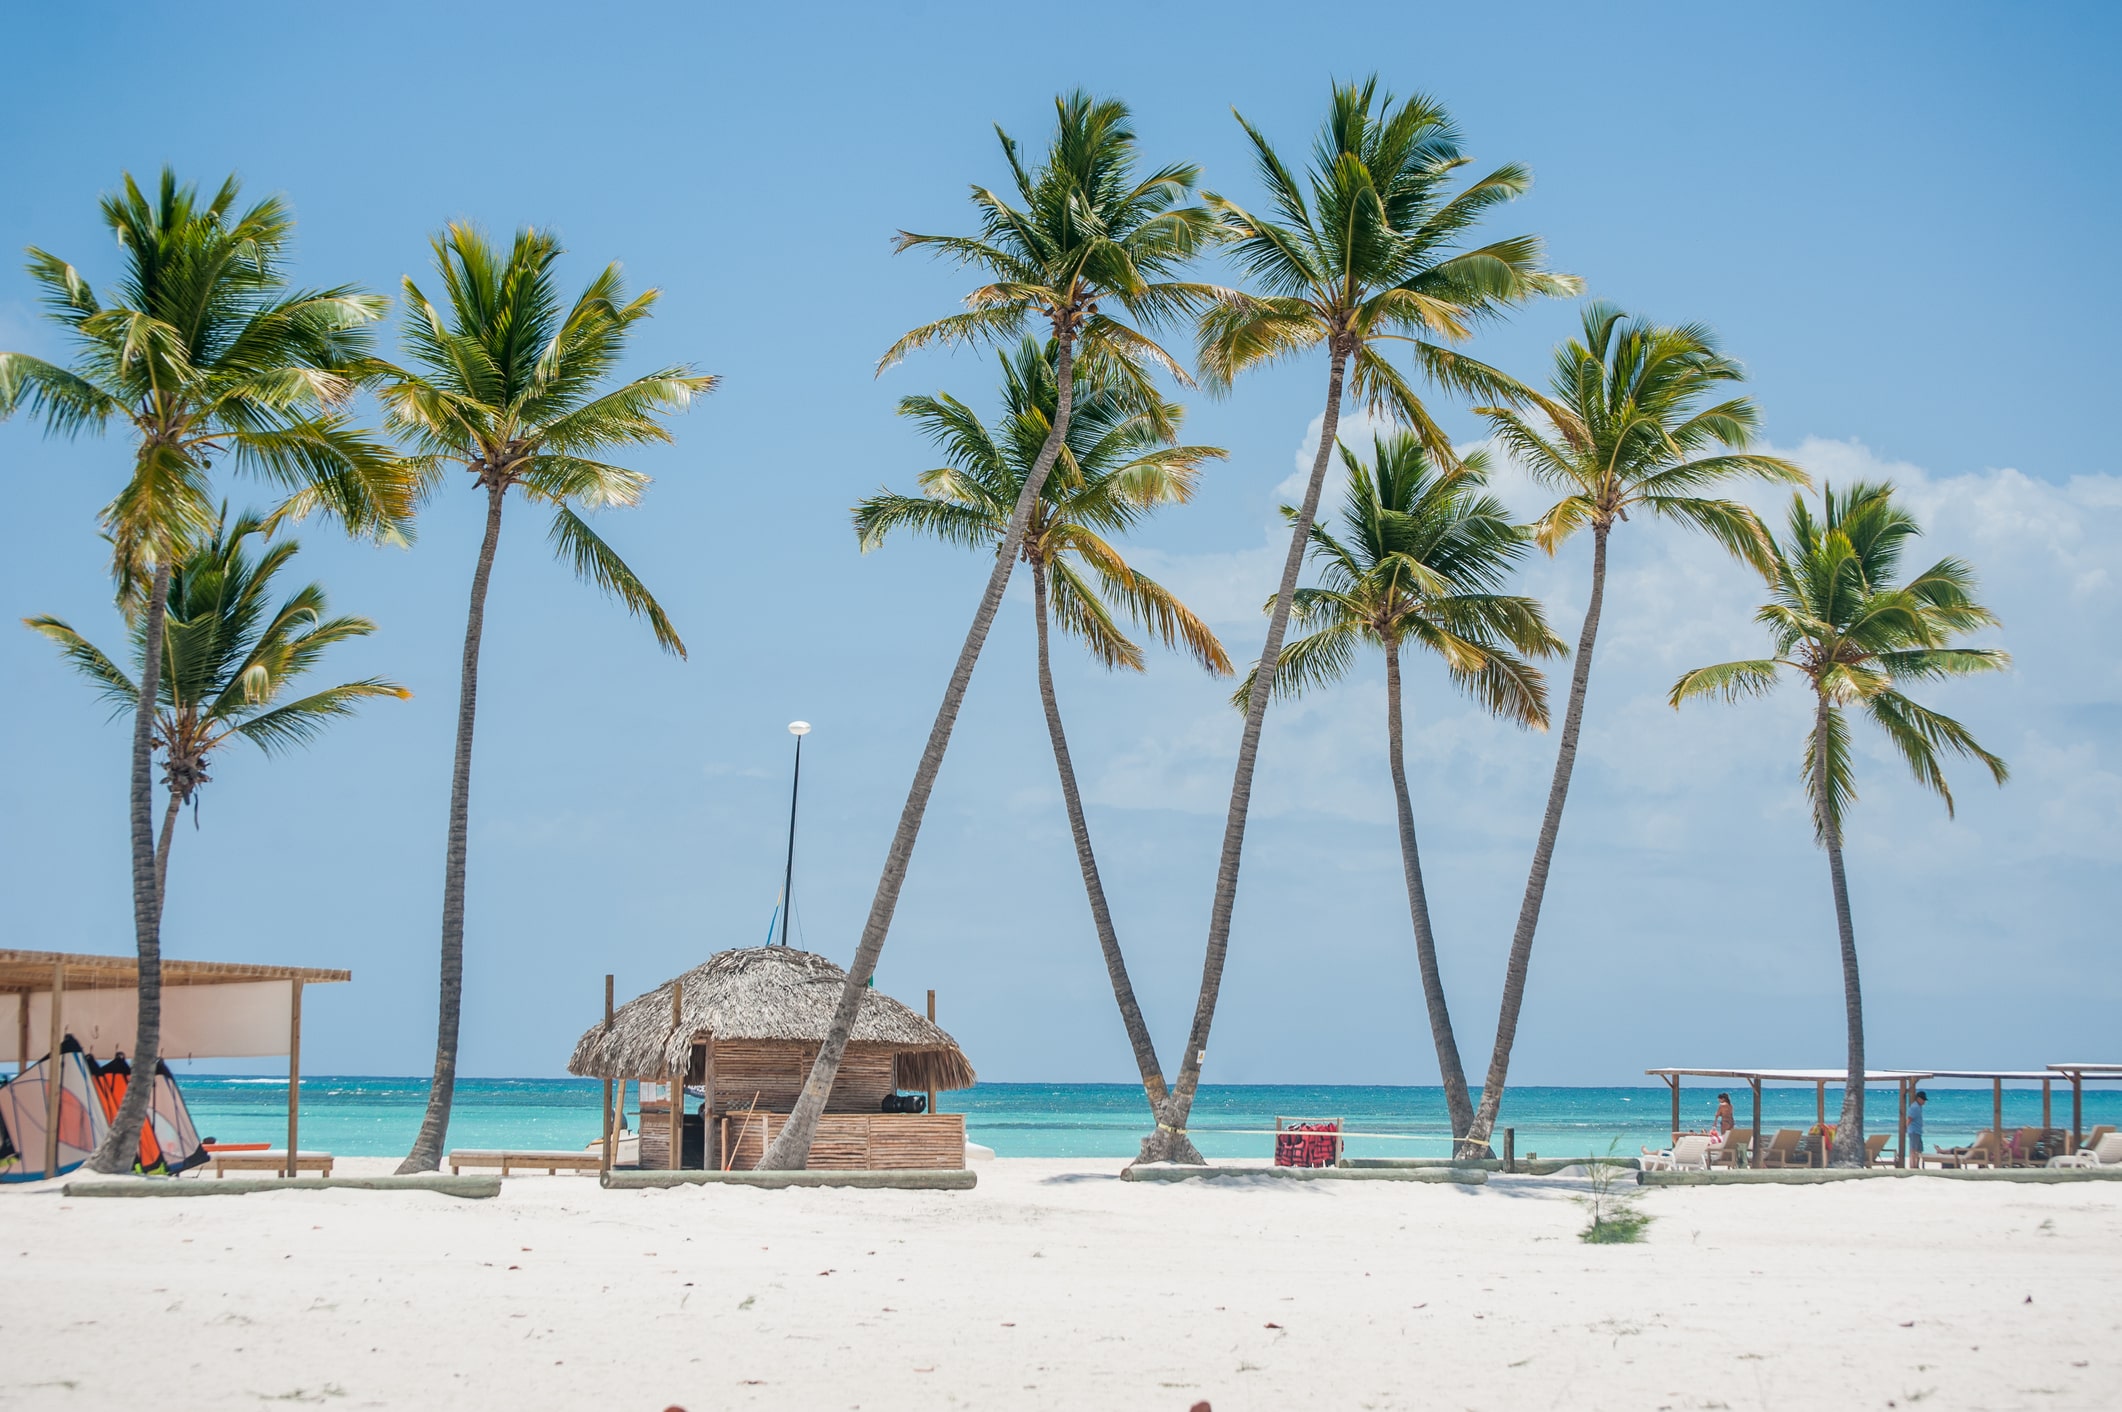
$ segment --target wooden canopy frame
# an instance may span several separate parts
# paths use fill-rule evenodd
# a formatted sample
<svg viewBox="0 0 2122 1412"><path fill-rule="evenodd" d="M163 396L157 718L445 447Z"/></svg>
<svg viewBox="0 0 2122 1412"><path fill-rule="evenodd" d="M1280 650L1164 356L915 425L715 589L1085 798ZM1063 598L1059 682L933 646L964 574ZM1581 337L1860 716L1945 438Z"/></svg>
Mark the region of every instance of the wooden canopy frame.
<svg viewBox="0 0 2122 1412"><path fill-rule="evenodd" d="M2049 1071L2059 1077L2068 1079L2072 1088L2072 1151L2076 1152L2082 1142L2083 1130L2082 1099L2083 1084L2087 1081L2122 1081L2122 1063L2059 1063L2047 1066ZM2047 1105L2044 1101L2044 1119Z"/></svg>
<svg viewBox="0 0 2122 1412"><path fill-rule="evenodd" d="M1645 1070L1646 1074L1663 1079L1671 1089L1672 1123L1676 1136L1680 1125L1680 1080L1684 1077L1713 1078L1746 1082L1752 1095L1752 1118L1749 1163L1758 1164L1762 1153L1761 1096L1763 1083L1813 1085L1816 1090L1816 1123L1825 1125L1825 1088L1830 1084L1847 1084L1847 1069L1752 1069L1658 1068ZM1906 1166L1907 1121L1910 1097L1916 1084L1933 1075L1927 1072L1896 1070L1868 1070L1864 1076L1865 1087L1892 1085L1898 1089L1898 1133L1895 1166Z"/></svg>
<svg viewBox="0 0 2122 1412"><path fill-rule="evenodd" d="M31 1000L40 996L48 998L48 1054L57 1058L65 1032L65 998L68 993L138 989L138 959L126 956L0 949L0 995L18 996L15 1047L19 1074L31 1063ZM283 981L289 987L287 1133L287 1176L294 1177L298 1151L302 989L309 984L349 982L350 970L245 963L169 960L161 964L164 989L270 984ZM48 1178L57 1172L58 1107L61 1089L56 1073L46 1086L47 1114L43 1170ZM193 1048L193 1057L212 1057L210 1036L207 1049ZM238 1053L258 1052L247 1046Z"/></svg>

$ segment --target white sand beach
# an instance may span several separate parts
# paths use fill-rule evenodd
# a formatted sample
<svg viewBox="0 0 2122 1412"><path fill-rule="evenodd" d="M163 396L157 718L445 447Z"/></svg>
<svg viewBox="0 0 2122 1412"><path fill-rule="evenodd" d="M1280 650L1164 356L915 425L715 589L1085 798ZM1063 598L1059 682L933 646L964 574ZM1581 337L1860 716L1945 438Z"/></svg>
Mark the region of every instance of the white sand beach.
<svg viewBox="0 0 2122 1412"><path fill-rule="evenodd" d="M1118 1161L1008 1160L982 1163L974 1192L701 1189L607 1192L588 1177L512 1178L496 1200L340 1190L203 1199L89 1200L26 1189L2 1197L1 1407L101 1409L135 1404L150 1380L158 1407L219 1409L273 1403L412 1408L1170 1409L1365 1408L2110 1408L2122 1403L2122 1184L2004 1185L1916 1179L1802 1188L1661 1189L1644 1195L1655 1221L1641 1246L1582 1245L1579 1182L1501 1177L1482 1189L1391 1183L1121 1183Z"/></svg>

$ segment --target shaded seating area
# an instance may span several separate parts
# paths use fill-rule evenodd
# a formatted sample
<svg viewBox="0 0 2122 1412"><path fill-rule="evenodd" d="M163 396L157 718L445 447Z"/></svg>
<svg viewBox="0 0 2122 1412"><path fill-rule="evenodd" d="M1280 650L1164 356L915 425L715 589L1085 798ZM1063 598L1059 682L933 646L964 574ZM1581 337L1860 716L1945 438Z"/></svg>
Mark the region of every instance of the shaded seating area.
<svg viewBox="0 0 2122 1412"><path fill-rule="evenodd" d="M160 1051L164 1062L211 1058L288 1057L287 1133L284 1149L217 1153L210 1140L205 1148L219 1173L224 1158L246 1170L277 1171L289 1177L320 1159L329 1173L330 1154L302 1152L299 1146L299 1092L303 994L306 986L351 981L346 970L164 958L162 969ZM134 1049L138 1001L138 959L129 955L0 950L0 1060L16 1064L18 1082L47 1056L64 1055L71 1040L84 1053L110 1059ZM18 1154L26 1175L54 1176L86 1159L87 1151L64 1144L84 1124L70 1123L62 1105L73 1101L65 1084L54 1082L40 1086L45 1105L34 1148Z"/></svg>
<svg viewBox="0 0 2122 1412"><path fill-rule="evenodd" d="M607 984L607 1018L580 1037L567 1071L607 1081L601 1164L607 1171L616 1162L625 1084L636 1083L641 1095L638 1164L651 1169L752 1170L785 1123L808 1077L842 993L847 973L823 957L781 945L723 951L682 975L614 1009ZM966 1155L963 1115L933 1112L935 1093L973 1086L975 1073L953 1037L893 998L868 990L810 1150L810 1169L961 1169Z"/></svg>
<svg viewBox="0 0 2122 1412"><path fill-rule="evenodd" d="M1717 1165L1780 1168L1826 1166L1832 1130L1827 1119L1827 1088L1845 1084L1848 1071L1844 1069L1659 1068L1644 1071L1669 1085L1674 1151L1687 1135L1682 1126L1682 1079L1689 1078L1711 1079L1746 1085L1751 1101L1751 1124L1738 1126L1724 1141L1715 1145ZM1867 1135L1866 1165L1902 1166L1907 1148L1908 1105L1916 1085L1930 1075L1921 1071L1871 1070L1865 1074L1866 1089L1889 1087L1897 1092L1897 1138L1890 1158L1886 1152L1886 1133ZM1763 1085L1812 1087L1815 1093L1815 1122L1807 1130L1784 1128L1764 1138L1762 1115Z"/></svg>
<svg viewBox="0 0 2122 1412"><path fill-rule="evenodd" d="M2059 1063L2047 1066L2048 1072L2069 1083L2072 1097L2070 1136L2071 1156L2082 1150L2091 1141L2084 1136L2083 1107L2083 1089L2086 1082L2122 1081L2122 1063Z"/></svg>
<svg viewBox="0 0 2122 1412"><path fill-rule="evenodd" d="M2053 1069L2021 1070L1935 1070L1928 1071L1928 1079L1988 1082L1992 1100L1989 1128L1980 1133L1974 1142L1963 1147L1915 1155L1915 1165L1950 1167L2045 1167L2052 1157L2069 1154L2077 1148L2069 1132L2054 1123L2054 1088L2063 1078ZM2007 1085L2040 1085L2041 1123L2010 1129L2004 1121L2004 1096Z"/></svg>

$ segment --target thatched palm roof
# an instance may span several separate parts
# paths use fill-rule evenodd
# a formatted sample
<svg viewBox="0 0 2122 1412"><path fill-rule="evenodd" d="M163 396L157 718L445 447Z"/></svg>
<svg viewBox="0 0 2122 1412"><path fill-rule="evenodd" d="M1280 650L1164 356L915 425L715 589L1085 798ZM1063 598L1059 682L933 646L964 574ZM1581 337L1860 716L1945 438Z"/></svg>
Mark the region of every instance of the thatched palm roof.
<svg viewBox="0 0 2122 1412"><path fill-rule="evenodd" d="M845 971L824 957L784 946L724 950L676 979L682 987L680 1020L673 1025L671 981L618 1007L609 1027L599 1022L581 1036L567 1067L572 1075L617 1078L659 1077L683 1065L695 1038L708 1033L718 1040L822 1042L846 981ZM975 1073L951 1035L882 992L869 990L857 1018L851 1043L885 1046L896 1052L901 1084L914 1088L961 1089L973 1086Z"/></svg>

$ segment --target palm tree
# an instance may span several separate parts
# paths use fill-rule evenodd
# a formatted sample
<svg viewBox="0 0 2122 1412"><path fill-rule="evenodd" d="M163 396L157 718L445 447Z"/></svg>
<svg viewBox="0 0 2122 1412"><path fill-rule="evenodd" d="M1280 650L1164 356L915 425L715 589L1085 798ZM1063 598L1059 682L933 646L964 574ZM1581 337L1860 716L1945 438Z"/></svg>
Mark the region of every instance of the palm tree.
<svg viewBox="0 0 2122 1412"><path fill-rule="evenodd" d="M1542 730L1549 724L1545 677L1525 658L1561 655L1566 647L1549 628L1537 600L1499 592L1528 547L1529 536L1486 489L1488 458L1476 451L1451 468L1439 471L1418 437L1403 431L1375 441L1369 467L1344 444L1340 452L1350 483L1341 539L1317 524L1311 528L1312 556L1322 567L1322 586L1296 590L1291 617L1305 633L1280 652L1274 686L1277 696L1294 696L1341 679L1353 669L1360 646L1376 646L1385 655L1387 750L1420 977L1455 1142L1466 1138L1474 1112L1441 980L1404 764L1401 650L1410 645L1437 654L1453 684L1498 718ZM1232 700L1241 709L1250 699L1255 667Z"/></svg>
<svg viewBox="0 0 2122 1412"><path fill-rule="evenodd" d="M1325 346L1329 375L1320 437L1304 499L1299 506L1260 661L1277 661L1337 430L1345 383L1352 376L1357 399L1411 426L1440 464L1452 464L1453 450L1413 387L1389 361L1387 343L1407 342L1424 377L1440 387L1498 396L1517 395L1514 381L1446 345L1468 339L1477 324L1534 295L1575 293L1578 281L1542 270L1540 240L1526 235L1469 248L1462 243L1489 209L1526 191L1531 175L1513 163L1455 191L1452 176L1465 162L1457 130L1438 102L1419 95L1397 104L1371 80L1335 86L1310 173L1302 180L1241 116L1271 203L1272 219L1211 194L1240 266L1262 293L1226 293L1206 312L1199 333L1204 384L1220 393L1249 368ZM1181 1069L1158 1128L1145 1139L1138 1161L1177 1160L1198 1081L1224 969L1261 728L1270 694L1268 677L1257 677L1246 708L1204 957L1203 979Z"/></svg>
<svg viewBox="0 0 2122 1412"><path fill-rule="evenodd" d="M1837 1166L1864 1164L1865 1053L1860 978L1843 858L1843 820L1857 796L1846 709L1858 706L1894 746L1918 784L1938 794L1951 816L1954 802L1940 763L1941 751L1976 759L2001 786L2009 774L2004 761L1981 747L1963 724L1909 700L1899 689L1909 683L1947 680L2008 667L2010 655L1998 649L1955 647L1955 638L1998 622L1975 598L1974 574L1966 563L1948 557L1901 583L1894 582L1906 542L1921 533L1913 517L1894 502L1890 484L1860 482L1839 496L1828 486L1819 518L1801 495L1792 497L1786 538L1772 546L1761 568L1772 595L1755 618L1771 632L1773 656L1701 668L1681 676L1671 692L1671 704L1712 694L1734 701L1771 692L1784 670L1796 675L1813 694L1813 722L1801 770L1812 808L1816 841L1826 849L1840 945L1848 1045L1846 1087L1832 1155Z"/></svg>
<svg viewBox="0 0 2122 1412"><path fill-rule="evenodd" d="M676 365L613 384L610 380L635 325L650 316L658 290L628 300L616 263L599 272L570 304L563 299L555 268L563 249L550 233L520 230L505 255L474 227L454 223L432 241L435 267L449 305L446 316L408 276L404 281L405 343L418 372L378 363L373 370L391 423L420 449L419 463L432 477L445 463L461 463L485 498L485 527L472 582L462 661L441 923L438 1041L431 1091L423 1122L400 1172L433 1171L439 1164L453 1097L461 1001L469 794L479 659L488 585L509 490L551 510L547 539L562 563L645 619L660 646L683 657L684 645L650 590L582 517L581 511L636 504L650 479L640 472L598 459L615 449L672 440L660 414L681 411L719 380Z"/></svg>
<svg viewBox="0 0 2122 1412"><path fill-rule="evenodd" d="M1114 605L1169 647L1180 648L1211 673L1229 675L1232 667L1213 631L1167 590L1129 565L1107 538L1133 527L1158 507L1189 500L1202 462L1225 455L1220 448L1174 445L1160 427L1177 427L1182 411L1161 401L1147 409L1131 384L1097 386L1078 365L1068 435L1035 505L1018 552L1032 573L1039 687L1065 805L1101 951L1152 1111L1165 1097L1164 1073L1135 995L1101 882L1053 684L1049 646L1049 613L1107 669L1146 670L1144 653L1117 622ZM949 463L920 476L921 496L881 492L855 506L854 521L863 550L875 549L893 530L905 530L992 552L1004 541L1021 489L1049 434L1058 400L1051 353L1030 337L1002 358L1004 419L993 432L966 405L950 395L906 397L899 406L943 449Z"/></svg>
<svg viewBox="0 0 2122 1412"><path fill-rule="evenodd" d="M1028 470L915 773L839 1003L809 1075L785 1126L761 1159L763 1169L795 1169L803 1165L892 919L925 811L965 692L1051 469L1069 432L1078 366L1099 383L1131 384L1145 409L1164 406L1150 385L1151 369L1159 366L1184 383L1186 370L1137 326L1195 311L1213 291L1171 278L1214 236L1214 219L1204 207L1185 204L1199 176L1193 165L1177 164L1139 175L1137 139L1125 104L1076 92L1056 99L1056 127L1043 164L1027 169L1012 138L997 129L1019 205L983 186L971 189L982 227L979 236L899 235L897 249L927 248L991 276L965 298L966 310L912 330L885 352L879 371L924 345L1009 340L1042 323L1052 340L1056 401L1049 430Z"/></svg>
<svg viewBox="0 0 2122 1412"><path fill-rule="evenodd" d="M77 267L32 246L28 266L50 318L65 330L76 354L68 367L20 353L0 353L0 418L26 405L53 434L72 436L122 423L134 438L131 473L101 514L123 610L138 619L145 646L132 736L129 821L138 976L135 1066L150 1073L159 1056L161 969L152 768L154 726L167 595L174 566L217 521L209 471L217 457L288 492L275 520L321 510L353 533L383 540L401 536L413 513L418 484L386 446L353 426L343 411L384 301L348 286L311 291L290 286L286 265L294 224L284 204L271 197L239 212L234 177L206 201L166 168L152 197L126 175L121 190L103 197L100 213L119 246L123 272L100 298ZM152 1086L131 1086L89 1166L102 1173L131 1169Z"/></svg>
<svg viewBox="0 0 2122 1412"><path fill-rule="evenodd" d="M1746 479L1808 483L1804 471L1786 460L1746 451L1760 420L1754 403L1739 396L1711 403L1723 384L1743 378L1741 366L1721 353L1711 332L1701 325L1667 326L1630 318L1608 303L1593 301L1582 312L1582 337L1557 347L1550 394L1535 399L1546 429L1512 408L1483 408L1496 440L1539 482L1562 494L1533 527L1535 541L1552 556L1567 538L1588 526L1594 538L1590 597L1575 651L1571 683L1548 800L1510 950L1494 1047L1470 1139L1487 1143L1502 1102L1537 922L1574 764L1606 583L1609 536L1634 511L1644 511L1707 534L1734 556L1757 566L1768 563L1768 535L1750 508L1707 493Z"/></svg>
<svg viewBox="0 0 2122 1412"><path fill-rule="evenodd" d="M374 622L360 617L331 617L322 585L309 583L274 606L273 582L300 548L295 540L283 539L253 557L245 542L266 532L262 517L246 513L229 525L225 514L212 535L172 568L164 620L154 744L163 752L166 804L155 854L156 891L163 904L175 823L187 802L197 809L198 790L209 781L212 753L233 739L247 740L268 755L313 741L332 720L353 714L359 701L375 697L409 699L411 692L383 678L364 678L289 699L289 690L312 670L331 644L374 632ZM59 645L65 658L120 712L136 704L140 688L112 659L59 618L41 614L24 622ZM137 665L147 659L144 619L134 619L130 657Z"/></svg>

